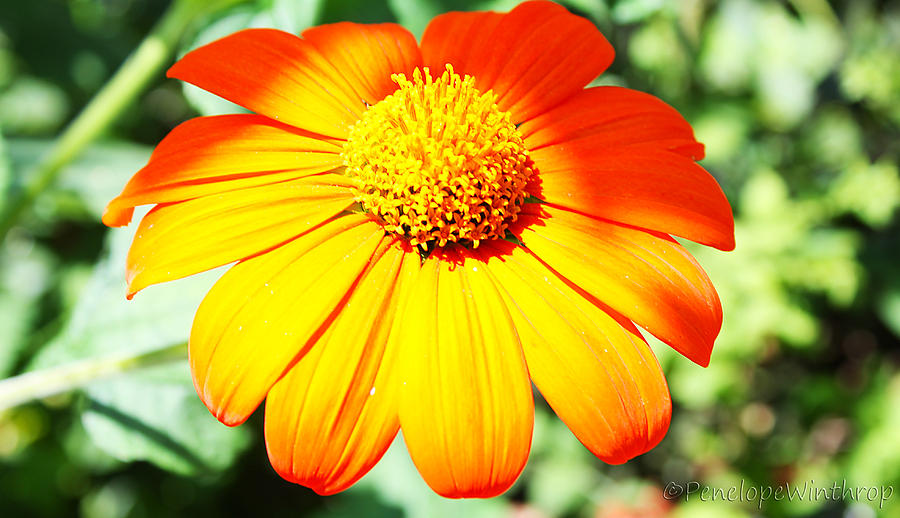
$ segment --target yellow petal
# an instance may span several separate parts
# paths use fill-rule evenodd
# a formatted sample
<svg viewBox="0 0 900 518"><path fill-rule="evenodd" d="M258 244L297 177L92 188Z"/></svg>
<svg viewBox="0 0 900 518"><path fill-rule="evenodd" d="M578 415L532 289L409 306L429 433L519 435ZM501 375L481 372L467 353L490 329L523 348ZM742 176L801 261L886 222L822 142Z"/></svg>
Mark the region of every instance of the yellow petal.
<svg viewBox="0 0 900 518"><path fill-rule="evenodd" d="M396 343L388 340L397 306L412 276L419 268L419 255L414 251L394 243L362 278L338 316L316 344L270 391L266 401L265 432L267 449L273 468L286 479L310 487L320 494L332 494L349 487L379 460L398 431L398 361Z"/></svg>
<svg viewBox="0 0 900 518"><path fill-rule="evenodd" d="M521 339L531 378L549 404L585 446L606 463L619 464L645 452L657 445L667 432L671 414L671 402L666 382L656 358L634 325L608 308L599 306L573 289L522 247L503 246L504 254L487 259L489 269L503 289ZM486 255L490 246L478 249Z"/></svg>
<svg viewBox="0 0 900 518"><path fill-rule="evenodd" d="M522 352L510 315L481 262L463 248L457 253L436 251L424 263L403 318L403 329L400 337L405 376L400 402L400 417L404 438L414 463L425 480L437 493L450 497L489 497L502 493L512 485L524 466L530 447L533 424L533 398Z"/></svg>
<svg viewBox="0 0 900 518"><path fill-rule="evenodd" d="M347 177L334 174L325 174L268 185L253 187L156 207L142 219L129 252L126 263L129 298L149 285L181 278L255 255L290 240L342 212L355 201Z"/></svg>
<svg viewBox="0 0 900 518"><path fill-rule="evenodd" d="M319 334L331 324L361 274L378 255L384 234L380 226L361 215L352 215L339 218L269 252L237 264L218 281L207 295L197 312L191 334L189 347L191 368L198 394L213 414L225 424L236 425L244 421L261 402L272 385L312 346Z"/></svg>

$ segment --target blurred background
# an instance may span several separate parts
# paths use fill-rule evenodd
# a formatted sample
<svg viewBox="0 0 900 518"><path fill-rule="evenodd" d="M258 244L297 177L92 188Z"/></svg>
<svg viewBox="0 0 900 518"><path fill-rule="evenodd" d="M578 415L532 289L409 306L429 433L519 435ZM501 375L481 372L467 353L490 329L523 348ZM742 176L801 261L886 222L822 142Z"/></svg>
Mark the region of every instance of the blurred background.
<svg viewBox="0 0 900 518"><path fill-rule="evenodd" d="M675 401L671 429L659 448L620 467L596 461L538 399L533 452L522 478L505 496L488 501L451 501L435 496L418 477L401 442L395 445L373 472L349 491L327 499L281 480L268 465L262 438L262 410L238 429L223 427L209 415L193 391L185 361L156 358L149 367L90 382L78 390L0 411L0 517L316 516L505 517L900 517L900 225L896 216L900 198L900 3L869 0L569 0L566 7L593 20L617 49L616 62L597 83L622 85L656 94L685 114L708 151L703 163L721 183L735 210L737 248L732 254L691 246L724 300L725 325L707 370L654 343ZM186 340L193 312L218 272L148 289L129 303L124 299L123 260L133 229L109 231L98 222L102 207L146 161L153 146L173 127L189 117L237 111L235 106L158 74L102 135L79 155L18 219L0 248L0 378L77 362L154 353ZM0 3L0 214L31 180L28 176L65 126L107 82L170 5L166 0L32 0ZM510 9L516 2L445 0L255 0L199 15L176 39L176 54L250 25L298 31L310 25L345 20L361 22L398 21L419 36L430 17L451 9ZM898 491L887 500L814 499L758 502L663 498L665 484L690 481L713 487L801 485L892 486Z"/></svg>

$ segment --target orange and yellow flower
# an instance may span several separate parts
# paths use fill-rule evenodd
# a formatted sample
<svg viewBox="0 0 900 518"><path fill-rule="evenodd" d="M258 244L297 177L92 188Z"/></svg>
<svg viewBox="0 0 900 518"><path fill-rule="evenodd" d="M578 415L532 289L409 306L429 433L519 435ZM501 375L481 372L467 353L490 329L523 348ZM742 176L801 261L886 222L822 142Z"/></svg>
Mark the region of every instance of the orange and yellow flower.
<svg viewBox="0 0 900 518"><path fill-rule="evenodd" d="M510 12L454 12L435 17L419 42L401 26L341 23L311 28L298 36L266 28L241 31L188 53L168 73L256 112L191 119L173 130L107 209L102 221L111 226L127 225L138 205L156 204L141 221L127 260L128 297L148 286L235 262L201 302L190 336L190 364L198 393L211 412L226 425L239 425L266 399L265 438L271 463L281 476L327 495L348 488L379 460L400 429L418 471L436 492L450 497L491 496L507 490L524 467L531 443L534 407L531 381L580 441L604 462L619 464L656 446L667 430L672 409L665 377L635 323L705 367L723 319L719 299L707 275L672 235L728 251L734 246L732 213L718 183L696 162L704 154L688 123L672 108L650 95L619 87L585 87L613 61L613 49L592 23L551 2L524 2Z"/></svg>

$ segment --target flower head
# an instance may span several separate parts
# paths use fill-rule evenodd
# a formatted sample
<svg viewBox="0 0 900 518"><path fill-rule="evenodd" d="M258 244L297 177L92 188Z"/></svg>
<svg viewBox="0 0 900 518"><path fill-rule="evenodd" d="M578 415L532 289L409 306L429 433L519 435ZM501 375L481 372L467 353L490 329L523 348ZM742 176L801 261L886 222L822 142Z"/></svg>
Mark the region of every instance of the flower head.
<svg viewBox="0 0 900 518"><path fill-rule="evenodd" d="M400 73L394 78L400 88L367 111L351 131L344 148L346 175L359 180L358 196L363 208L384 224L384 230L406 236L411 244L445 246L451 241L476 247L483 239L503 239L509 224L514 221L525 199L526 186L534 169L524 142L510 119L510 113L499 110L493 94L477 92L472 76L461 78L448 63L443 74L434 82L427 67L413 71L413 82Z"/></svg>
<svg viewBox="0 0 900 518"><path fill-rule="evenodd" d="M443 496L492 496L507 490L522 470L530 448L534 412L531 381L580 441L604 462L621 463L656 446L668 428L671 406L665 379L636 323L700 365L706 365L723 318L718 297L706 274L672 235L727 250L734 247L732 210L715 180L695 162L704 154L688 123L677 112L653 96L618 87L585 87L613 61L613 49L591 23L550 2L524 2L509 13L453 12L434 18L419 44L402 26L341 23L308 29L300 36L263 28L242 31L189 52L168 73L250 109L256 113L195 118L174 129L106 210L106 225L127 225L136 205L156 204L142 220L127 260L128 297L145 287L234 262L198 308L190 338L190 363L197 391L211 412L226 425L240 424L266 399L265 434L270 461L281 476L325 494L341 491L363 476L380 458L400 429L419 472Z"/></svg>

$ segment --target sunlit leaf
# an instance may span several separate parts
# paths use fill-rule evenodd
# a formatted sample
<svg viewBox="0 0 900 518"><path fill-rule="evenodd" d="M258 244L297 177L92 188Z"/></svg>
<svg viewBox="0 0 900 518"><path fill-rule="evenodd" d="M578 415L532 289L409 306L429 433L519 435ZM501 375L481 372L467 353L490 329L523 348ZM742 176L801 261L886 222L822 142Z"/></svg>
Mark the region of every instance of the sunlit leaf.
<svg viewBox="0 0 900 518"><path fill-rule="evenodd" d="M634 23L642 21L664 8L665 4L664 0L620 0L614 4L611 15L614 21L625 24L630 23Z"/></svg>
<svg viewBox="0 0 900 518"><path fill-rule="evenodd" d="M117 195L130 177L146 163L151 153L151 147L120 141L94 143L76 159L65 167L51 193L45 196L44 203L48 203L56 196L66 193L73 195L92 219L98 221L108 201ZM37 139L10 139L7 143L13 168L24 175L48 153L53 145L53 140Z"/></svg>
<svg viewBox="0 0 900 518"><path fill-rule="evenodd" d="M248 430L227 428L219 423L206 409L195 392L185 360L121 374L113 378L95 381L86 388L88 402L82 417L87 432L96 445L111 455L123 461L146 460L177 473L210 473L226 468L248 443ZM30 366L35 369L81 360L153 351L187 340L194 311L219 272L213 272L145 290L131 301L125 300L124 257L133 231L118 229L109 233L109 254L96 267L70 317L58 337L41 350Z"/></svg>
<svg viewBox="0 0 900 518"><path fill-rule="evenodd" d="M183 475L212 474L228 467L248 443L250 436L247 427L235 429L221 425L207 410L198 397L191 382L187 362L152 367L107 380L94 382L86 391L88 402L82 416L84 426L96 445L109 454L122 461L147 460L161 467Z"/></svg>
<svg viewBox="0 0 900 518"><path fill-rule="evenodd" d="M139 353L147 352L187 341L194 313L202 298L220 274L218 270L149 288L128 301L125 297L126 287L124 276L125 257L137 225L133 224L129 228L108 231L107 254L96 266L67 322L57 337L40 352L32 362L31 368L41 368L106 354Z"/></svg>
<svg viewBox="0 0 900 518"><path fill-rule="evenodd" d="M69 110L68 101L63 91L55 84L34 77L21 77L0 93L0 125L10 134L31 135L51 132L61 125Z"/></svg>
<svg viewBox="0 0 900 518"><path fill-rule="evenodd" d="M435 16L443 11L441 4L438 0L388 0L388 4L399 23L408 29L419 39L430 20Z"/></svg>
<svg viewBox="0 0 900 518"><path fill-rule="evenodd" d="M49 289L53 274L54 260L49 251L26 238L8 240L0 249L0 378L10 374L20 360L23 350L29 343L39 312L38 304L41 296Z"/></svg>

